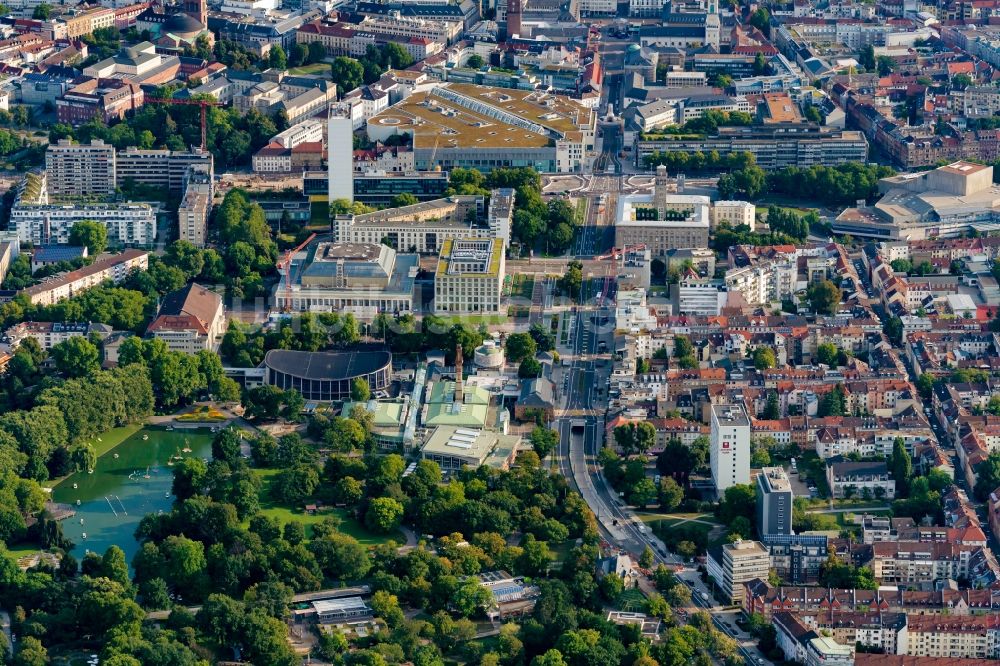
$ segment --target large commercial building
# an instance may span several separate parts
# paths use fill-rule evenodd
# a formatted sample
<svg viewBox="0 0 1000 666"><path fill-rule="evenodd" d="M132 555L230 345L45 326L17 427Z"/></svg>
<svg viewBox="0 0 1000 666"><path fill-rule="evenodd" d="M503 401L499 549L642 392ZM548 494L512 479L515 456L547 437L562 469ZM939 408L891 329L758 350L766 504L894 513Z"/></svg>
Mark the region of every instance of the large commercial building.
<svg viewBox="0 0 1000 666"><path fill-rule="evenodd" d="M331 115L328 121L328 195L331 202L338 199L344 199L353 202L354 198L353 169L353 128L351 119L346 117Z"/></svg>
<svg viewBox="0 0 1000 666"><path fill-rule="evenodd" d="M383 351L311 352L274 349L267 352L264 359L265 382L282 390L296 389L306 400L323 401L346 400L351 398L352 385L355 379L364 379L372 392L382 391L389 387L391 380L391 353Z"/></svg>
<svg viewBox="0 0 1000 666"><path fill-rule="evenodd" d="M879 180L879 192L883 195L875 205L845 209L833 222L832 229L834 233L890 240L919 240L960 236L971 230L987 232L1000 228L1000 185L993 184L993 167L969 162L959 161L925 172L901 174Z"/></svg>
<svg viewBox="0 0 1000 666"><path fill-rule="evenodd" d="M125 280L133 270L147 270L149 256L148 252L131 249L118 254L99 259L90 265L55 277L21 291L33 305L51 305L64 299L73 297L90 288L108 281L118 284Z"/></svg>
<svg viewBox="0 0 1000 666"><path fill-rule="evenodd" d="M505 272L504 240L498 238L486 239L457 239L449 238L444 240L441 250L435 275L435 292L434 311L438 314L483 313L499 313L502 288Z"/></svg>
<svg viewBox="0 0 1000 666"><path fill-rule="evenodd" d="M737 541L709 549L706 565L709 578L726 604L742 603L746 583L759 578L766 579L770 568L770 559L768 551L763 545L755 541Z"/></svg>
<svg viewBox="0 0 1000 666"><path fill-rule="evenodd" d="M439 426L431 433L421 451L421 458L436 462L444 471L457 472L467 465L475 469L485 464L498 469L507 469L514 459L521 437L516 435L507 435L494 431L448 426Z"/></svg>
<svg viewBox="0 0 1000 666"><path fill-rule="evenodd" d="M117 153L116 161L116 178L119 185L129 181L139 184L161 187L174 193L179 193L183 191L189 169L193 167L208 173L210 177L214 175L214 162L212 153L196 149L191 151L144 150L131 147Z"/></svg>
<svg viewBox="0 0 1000 666"><path fill-rule="evenodd" d="M757 484L757 528L760 535L790 535L792 531L792 514L793 494L789 480L782 467L765 467L756 478Z"/></svg>
<svg viewBox="0 0 1000 666"><path fill-rule="evenodd" d="M476 238L487 239L501 237L506 245L509 241L509 210L501 206L487 208L483 197L472 195L457 195L446 198L358 215L337 215L333 221L333 237L340 242L359 243L386 243L402 251L424 254L438 254L446 238Z"/></svg>
<svg viewBox="0 0 1000 666"><path fill-rule="evenodd" d="M398 254L392 247L379 243L352 243L322 241L311 244L299 257L294 258L289 269L293 275L289 289L283 279L275 286L275 305L282 310L303 311L348 312L363 320L373 320L378 313L403 314L412 313L415 280L419 267L419 256L415 254Z"/></svg>
<svg viewBox="0 0 1000 666"><path fill-rule="evenodd" d="M353 173L353 192L354 200L371 206L386 207L390 205L394 197L404 193L411 194L420 201L428 201L444 197L448 186L449 173L441 171L421 172L382 172Z"/></svg>
<svg viewBox="0 0 1000 666"><path fill-rule="evenodd" d="M139 109L144 103L144 92L140 85L118 79L85 79L75 85L56 101L57 118L59 122L77 126L88 122L96 118L107 124L121 119L129 112Z"/></svg>
<svg viewBox="0 0 1000 666"><path fill-rule="evenodd" d="M116 184L115 173L116 156L114 147L96 139L88 145L77 144L63 138L57 144L48 146L45 159L49 194L53 196L107 196L114 193Z"/></svg>
<svg viewBox="0 0 1000 666"><path fill-rule="evenodd" d="M740 402L730 404L715 404L711 405L710 438L710 464L713 482L717 491L720 495L729 487L739 484L748 484L750 480L750 436L751 432L750 421L744 406Z"/></svg>
<svg viewBox="0 0 1000 666"><path fill-rule="evenodd" d="M533 167L542 172L572 172L582 170L585 165L586 151L593 148L596 125L596 111L570 98L538 90L530 91L447 82L428 90L415 92L399 103L379 113L368 121L366 130L371 140L384 141L392 136L406 134L411 136L417 170L431 170L438 166L442 168L469 167L487 171L500 167Z"/></svg>
<svg viewBox="0 0 1000 666"><path fill-rule="evenodd" d="M670 137L651 139L637 139L635 154L639 164L656 153L673 153L716 152L723 157L735 153L749 152L754 155L757 165L766 170L772 170L790 166L834 165L867 160L868 144L863 133L800 123L720 127L716 135L696 138Z"/></svg>

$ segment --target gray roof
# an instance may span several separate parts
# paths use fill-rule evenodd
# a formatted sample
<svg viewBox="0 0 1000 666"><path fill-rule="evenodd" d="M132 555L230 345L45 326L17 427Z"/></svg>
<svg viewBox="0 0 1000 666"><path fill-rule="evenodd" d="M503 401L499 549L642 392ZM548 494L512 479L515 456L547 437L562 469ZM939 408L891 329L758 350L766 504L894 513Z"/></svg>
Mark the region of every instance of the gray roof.
<svg viewBox="0 0 1000 666"><path fill-rule="evenodd" d="M385 367L391 362L391 353L384 351L357 351L332 353L285 350L274 349L267 352L264 361L265 366L276 371L305 379L335 381L361 377Z"/></svg>

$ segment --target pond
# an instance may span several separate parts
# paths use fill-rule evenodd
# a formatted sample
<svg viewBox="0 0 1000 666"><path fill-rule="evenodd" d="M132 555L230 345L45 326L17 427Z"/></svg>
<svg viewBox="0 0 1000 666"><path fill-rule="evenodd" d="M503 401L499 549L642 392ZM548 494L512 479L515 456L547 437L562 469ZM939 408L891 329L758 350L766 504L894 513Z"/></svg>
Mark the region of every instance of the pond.
<svg viewBox="0 0 1000 666"><path fill-rule="evenodd" d="M77 515L62 521L63 533L74 542L73 554L81 559L88 550L101 554L111 545L118 545L124 552L129 563L139 546L133 534L145 514L170 511L173 501L170 491L172 484L172 462L179 456L211 457L212 434L208 428L172 430L146 428L139 431L99 458L93 473L79 472L68 477L52 490L52 501L72 505Z"/></svg>

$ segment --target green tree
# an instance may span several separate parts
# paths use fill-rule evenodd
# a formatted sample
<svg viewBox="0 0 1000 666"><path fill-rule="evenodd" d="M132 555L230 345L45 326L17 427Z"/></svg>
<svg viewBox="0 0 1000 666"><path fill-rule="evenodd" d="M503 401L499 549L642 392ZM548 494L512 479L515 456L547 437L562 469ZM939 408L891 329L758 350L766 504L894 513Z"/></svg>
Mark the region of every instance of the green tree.
<svg viewBox="0 0 1000 666"><path fill-rule="evenodd" d="M395 499L388 497L381 497L372 499L365 514L365 523L368 528L376 532L386 534L395 530L399 525L403 517L404 507Z"/></svg>
<svg viewBox="0 0 1000 666"><path fill-rule="evenodd" d="M816 312L822 314L834 314L836 311L841 299L841 292L839 287L829 280L824 279L822 281L810 284L807 290L807 297L810 303L811 308Z"/></svg>
<svg viewBox="0 0 1000 666"><path fill-rule="evenodd" d="M756 369L761 370L775 368L777 363L774 351L772 348L764 346L756 349L753 355L754 365Z"/></svg>
<svg viewBox="0 0 1000 666"><path fill-rule="evenodd" d="M615 443L626 456L647 451L656 443L656 431L653 425L645 420L637 423L628 423L617 426L614 430Z"/></svg>
<svg viewBox="0 0 1000 666"><path fill-rule="evenodd" d="M359 377L352 380L351 389L351 397L354 402L364 402L368 401L371 395L371 391L368 382L363 378Z"/></svg>
<svg viewBox="0 0 1000 666"><path fill-rule="evenodd" d="M538 455L540 459L543 459L558 446L559 440L559 433L555 430L541 426L536 426L532 431L529 439L533 449Z"/></svg>
<svg viewBox="0 0 1000 666"><path fill-rule="evenodd" d="M895 482L898 496L905 498L908 494L909 484L912 473L912 461L906 449L904 441L901 437L894 438L893 448L889 464L890 473Z"/></svg>
<svg viewBox="0 0 1000 666"><path fill-rule="evenodd" d="M952 87L958 90L964 90L973 84L973 80L971 76L964 73L954 75L951 80Z"/></svg>
<svg viewBox="0 0 1000 666"><path fill-rule="evenodd" d="M69 245L88 247L89 256L96 256L103 252L107 246L107 230L105 226L97 221L89 220L84 220L74 223L70 231L69 238Z"/></svg>
<svg viewBox="0 0 1000 666"><path fill-rule="evenodd" d="M510 363L519 363L524 360L530 358L534 358L537 352L537 346L535 341L529 333L513 333L508 336L505 345L507 358Z"/></svg>
<svg viewBox="0 0 1000 666"><path fill-rule="evenodd" d="M391 208L396 208L413 205L420 203L417 197L410 193L402 193L394 196L391 200L389 206Z"/></svg>
<svg viewBox="0 0 1000 666"><path fill-rule="evenodd" d="M976 498L982 501L986 501L992 491L1000 487L1000 451L994 451L976 468L976 484L974 489Z"/></svg>
<svg viewBox="0 0 1000 666"><path fill-rule="evenodd" d="M287 69L288 64L286 55L283 49L280 45L272 45L268 55L268 62L271 68L282 70Z"/></svg>
<svg viewBox="0 0 1000 666"><path fill-rule="evenodd" d="M51 350L51 354L55 363L57 370L67 377L74 378L88 376L100 371L100 354L96 346L83 336L73 336L64 341L53 346Z"/></svg>
<svg viewBox="0 0 1000 666"><path fill-rule="evenodd" d="M684 490L673 477L667 476L663 476L660 481L659 494L659 499L661 507L664 511L670 512L677 508L682 503L684 496Z"/></svg>
<svg viewBox="0 0 1000 666"><path fill-rule="evenodd" d="M17 651L12 662L15 666L46 666L49 662L48 654L46 649L38 639L32 636L25 636L20 639ZM40 5L35 9L35 13L38 14L38 10L47 5Z"/></svg>
<svg viewBox="0 0 1000 666"><path fill-rule="evenodd" d="M575 300L579 298L581 291L583 279L582 268L582 263L578 261L574 260L569 262L566 273L558 279L557 286L562 294L564 294Z"/></svg>
<svg viewBox="0 0 1000 666"><path fill-rule="evenodd" d="M344 56L337 56L331 65L331 70L332 80L338 85L338 93L342 96L346 93L359 87L363 82L365 71L363 65L355 59Z"/></svg>
<svg viewBox="0 0 1000 666"><path fill-rule="evenodd" d="M472 69L481 69L485 64L484 60L480 55L474 54L467 59L466 66Z"/></svg>
<svg viewBox="0 0 1000 666"><path fill-rule="evenodd" d="M522 379L528 379L540 377L542 372L542 366L540 362L533 358L525 358L520 364L518 370L518 377Z"/></svg>
<svg viewBox="0 0 1000 666"><path fill-rule="evenodd" d="M867 71L871 72L876 70L876 59L873 45L868 44L861 49L858 61L861 66Z"/></svg>
<svg viewBox="0 0 1000 666"><path fill-rule="evenodd" d="M639 566L644 569L651 569L655 560L655 555L652 549L649 545L646 545L638 561Z"/></svg>
<svg viewBox="0 0 1000 666"><path fill-rule="evenodd" d="M45 3L41 3L35 7L32 14L32 18L38 20L48 20L50 17L53 9L52 5Z"/></svg>

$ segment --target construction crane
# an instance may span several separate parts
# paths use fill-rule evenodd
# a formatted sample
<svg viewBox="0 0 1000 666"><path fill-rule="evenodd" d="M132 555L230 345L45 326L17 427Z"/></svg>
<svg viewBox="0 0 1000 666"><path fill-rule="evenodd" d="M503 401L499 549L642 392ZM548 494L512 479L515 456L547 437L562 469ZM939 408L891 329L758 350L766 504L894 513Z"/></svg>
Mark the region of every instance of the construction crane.
<svg viewBox="0 0 1000 666"><path fill-rule="evenodd" d="M287 250L284 256L278 260L276 265L279 270L284 270L285 294L284 302L281 309L284 313L290 309L291 301L291 264L293 256L307 246L310 242L316 238L316 234L312 233L309 237L296 247L292 249Z"/></svg>
<svg viewBox="0 0 1000 666"><path fill-rule="evenodd" d="M149 103L160 103L172 105L199 106L200 110L201 136L201 148L203 151L207 150L207 134L206 130L207 126L207 114L206 109L209 107L223 107L222 103L209 100L199 99L152 98L146 98L145 101Z"/></svg>

